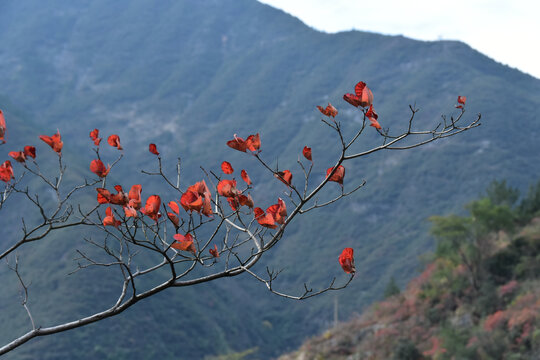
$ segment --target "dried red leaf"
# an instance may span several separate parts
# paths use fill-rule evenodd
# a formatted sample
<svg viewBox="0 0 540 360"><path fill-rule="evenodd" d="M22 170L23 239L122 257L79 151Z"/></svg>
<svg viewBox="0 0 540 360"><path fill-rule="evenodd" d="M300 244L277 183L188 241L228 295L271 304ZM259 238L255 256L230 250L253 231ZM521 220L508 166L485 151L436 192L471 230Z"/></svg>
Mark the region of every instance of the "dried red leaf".
<svg viewBox="0 0 540 360"><path fill-rule="evenodd" d="M28 145L24 147L24 151L23 151L26 157L31 157L35 159L36 157L36 149L34 146L30 146Z"/></svg>
<svg viewBox="0 0 540 360"><path fill-rule="evenodd" d="M332 104L328 103L327 107L325 108L320 107L322 106L317 106L320 112L326 116L335 118L336 115L337 117L338 111Z"/></svg>
<svg viewBox="0 0 540 360"><path fill-rule="evenodd" d="M225 161L223 161L221 165L221 167L222 171L226 174L231 174L235 171L234 170L229 162Z"/></svg>
<svg viewBox="0 0 540 360"><path fill-rule="evenodd" d="M259 208L261 207L257 207L255 208L254 209L254 216L257 221L261 226L273 229L277 228L277 223L276 225L273 217L272 214L266 214L263 209Z"/></svg>
<svg viewBox="0 0 540 360"><path fill-rule="evenodd" d="M5 136L7 132L7 129L5 119L2 110L0 110L0 143L5 143Z"/></svg>
<svg viewBox="0 0 540 360"><path fill-rule="evenodd" d="M216 258L220 257L218 250L217 245L216 246L215 244L213 249L209 249L209 253L214 257Z"/></svg>
<svg viewBox="0 0 540 360"><path fill-rule="evenodd" d="M150 143L149 146L149 152L152 152L150 153L157 155L158 157L160 153L157 150L157 148L155 144L154 143Z"/></svg>
<svg viewBox="0 0 540 360"><path fill-rule="evenodd" d="M230 206L233 211L237 211L239 206L240 206L238 199L235 197L228 197L227 200Z"/></svg>
<svg viewBox="0 0 540 360"><path fill-rule="evenodd" d="M90 171L91 171L100 177L106 177L108 174L110 170L110 165L108 165L106 169L102 161L98 159L94 159L90 164Z"/></svg>
<svg viewBox="0 0 540 360"><path fill-rule="evenodd" d="M249 137L245 140L234 134L234 139L227 142L228 146L239 151L245 152L249 150L253 152L259 151L261 144L260 137L258 133L257 134L248 136Z"/></svg>
<svg viewBox="0 0 540 360"><path fill-rule="evenodd" d="M288 186L292 185L291 184L292 178L292 173L288 170L283 170L285 171L281 171L274 174L274 176Z"/></svg>
<svg viewBox="0 0 540 360"><path fill-rule="evenodd" d="M106 226L113 226L117 228L120 224L121 226L121 222L114 217L114 214L111 207L107 207L106 211L106 215L107 215L103 220L103 225Z"/></svg>
<svg viewBox="0 0 540 360"><path fill-rule="evenodd" d="M97 193L97 200L99 204L111 203L110 202L110 200L112 195L109 190L102 188L96 188Z"/></svg>
<svg viewBox="0 0 540 360"><path fill-rule="evenodd" d="M217 190L219 194L225 197L233 197L238 196L239 192L236 188L236 181L234 180L222 180L218 183L217 188Z"/></svg>
<svg viewBox="0 0 540 360"><path fill-rule="evenodd" d="M175 234L173 237L176 241L171 244L171 247L178 250L191 252L196 255L196 248L194 244L192 235L188 233L185 236L180 234Z"/></svg>
<svg viewBox="0 0 540 360"><path fill-rule="evenodd" d="M128 194L124 192L121 186L122 185L115 185L114 187L117 192L117 194L111 195L110 198L110 203L116 205L120 205L124 206L128 204L129 199L128 198Z"/></svg>
<svg viewBox="0 0 540 360"><path fill-rule="evenodd" d="M118 135L114 134L108 137L107 141L110 146L115 147L119 150L123 150L123 149L120 143L120 139Z"/></svg>
<svg viewBox="0 0 540 360"><path fill-rule="evenodd" d="M302 152L304 157L307 159L307 160L312 161L312 151L310 147L305 146Z"/></svg>
<svg viewBox="0 0 540 360"><path fill-rule="evenodd" d="M63 142L61 140L61 136L58 129L57 129L57 133L51 136L41 135L40 134L39 138L46 143L56 152L60 155L61 155L61 151L63 146Z"/></svg>
<svg viewBox="0 0 540 360"><path fill-rule="evenodd" d="M245 195L242 194L237 197L238 201L238 203L242 206L248 206L249 208L253 208L254 204L253 200L250 194L246 195Z"/></svg>
<svg viewBox="0 0 540 360"><path fill-rule="evenodd" d="M371 104L368 110L365 115L367 116L371 123L370 126L374 127L377 129L381 129L381 127L377 120L378 119L378 115L374 110L372 105Z"/></svg>
<svg viewBox="0 0 540 360"><path fill-rule="evenodd" d="M341 165L340 164L334 173L328 180L328 181L332 181L337 182L342 185L343 185L343 181L345 174L345 168ZM332 167L328 169L327 170L326 176L330 176L328 175L333 171L334 167Z"/></svg>
<svg viewBox="0 0 540 360"><path fill-rule="evenodd" d="M343 95L343 99L352 105L356 107L360 106L360 100L356 95L349 93Z"/></svg>
<svg viewBox="0 0 540 360"><path fill-rule="evenodd" d="M339 262L343 270L347 273L353 273L353 275L356 271L354 263L354 258L353 254L354 252L352 248L345 248L342 252L339 257Z"/></svg>
<svg viewBox="0 0 540 360"><path fill-rule="evenodd" d="M97 129L95 129L90 132L89 136L96 146L99 146L102 139L100 138L99 137L99 130Z"/></svg>
<svg viewBox="0 0 540 360"><path fill-rule="evenodd" d="M0 180L5 182L9 182L13 177L14 179L14 174L11 163L8 159L5 162L0 165Z"/></svg>
<svg viewBox="0 0 540 360"><path fill-rule="evenodd" d="M252 184L252 182L249 176L245 170L241 170L241 177L248 186Z"/></svg>
<svg viewBox="0 0 540 360"><path fill-rule="evenodd" d="M159 196L157 195L152 195L150 196L149 196L146 202L145 207L140 209L141 212L152 219L157 222L161 214L159 213L159 209L161 205L161 200Z"/></svg>
<svg viewBox="0 0 540 360"><path fill-rule="evenodd" d="M17 152L13 151L11 152L9 152L8 155L14 159L16 161L22 163L24 163L26 159L24 152L20 151Z"/></svg>

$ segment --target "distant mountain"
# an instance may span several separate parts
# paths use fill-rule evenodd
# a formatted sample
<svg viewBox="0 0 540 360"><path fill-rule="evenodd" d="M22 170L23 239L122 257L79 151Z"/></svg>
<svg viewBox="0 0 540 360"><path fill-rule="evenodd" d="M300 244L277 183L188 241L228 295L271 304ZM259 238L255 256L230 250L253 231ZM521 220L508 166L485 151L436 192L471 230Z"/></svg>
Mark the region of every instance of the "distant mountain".
<svg viewBox="0 0 540 360"><path fill-rule="evenodd" d="M260 191L273 199L284 190L274 179L266 179L243 154L226 149L225 142L235 134L261 133L264 157L298 173L295 162L304 145L312 146L316 173L324 173L336 150L315 106L332 102L341 113L337 116L348 132L356 128L355 113L340 97L362 79L372 88L381 125L399 129L409 118L408 104L418 105L418 127L436 122L442 113L453 113L457 95L467 95L467 116L471 118L481 111L484 125L472 131L413 151L381 153L347 166L347 181L367 179L367 187L347 200L303 218L291 226L287 235L256 271L264 271L266 265L285 269L278 282L283 290L300 292L305 282L314 287L324 287L333 276L345 279L336 259L343 246L355 247L358 273L350 287L338 294L342 318L379 298L391 275L401 284L414 276L419 256L434 245L426 231L426 217L459 209L494 179L509 179L523 190L538 175L540 80L495 62L462 43L451 41L422 42L400 37L353 31L334 34L316 32L289 15L252 0L110 1L25 0L1 2L0 104L10 127L8 144L0 149L4 158L11 143L37 143L37 134L51 134L60 128L67 160L81 164L73 167L72 178L83 176L92 157L88 133L94 128L119 134L127 155L115 181L139 178L138 170L151 162L146 146L150 142L157 143L169 167L181 156L186 184L202 179L199 165L214 169L225 159L234 164L245 164ZM274 296L247 277L175 291L169 291L134 307L117 318L56 336L33 340L7 356L11 359L106 358L123 359L167 358L188 359L258 348L253 358L266 359L298 346L303 339L329 326L332 320L333 294L297 304ZM32 279L31 306L45 325L105 306L114 294L114 279L92 271L65 278L74 265L75 249L84 245L77 233L21 248L22 261ZM0 322L7 325L0 329L0 341L5 342L27 329L28 324L17 294L17 284L14 278L0 295ZM0 217L1 228L10 233L19 230L16 212ZM161 190L147 182L143 196ZM2 236L0 245L3 249L11 238ZM44 154L48 147L39 143L38 151ZM368 135L363 146L374 140ZM2 278L8 270L0 266Z"/></svg>

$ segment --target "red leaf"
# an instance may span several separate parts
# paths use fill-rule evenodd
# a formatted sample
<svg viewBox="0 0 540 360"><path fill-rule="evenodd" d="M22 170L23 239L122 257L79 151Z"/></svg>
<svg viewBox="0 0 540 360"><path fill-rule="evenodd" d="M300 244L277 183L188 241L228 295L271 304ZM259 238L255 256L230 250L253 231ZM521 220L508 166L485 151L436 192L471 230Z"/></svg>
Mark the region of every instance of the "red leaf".
<svg viewBox="0 0 540 360"><path fill-rule="evenodd" d="M378 115L374 110L372 105L371 104L368 110L365 115L367 116L371 123L370 126L374 127L377 129L381 129L381 127L377 120L378 119Z"/></svg>
<svg viewBox="0 0 540 360"><path fill-rule="evenodd" d="M462 105L456 105L456 109L457 108L463 109L466 101L466 96L458 96L457 102Z"/></svg>
<svg viewBox="0 0 540 360"><path fill-rule="evenodd" d="M355 87L355 93L360 102L360 106L365 107L369 106L372 104L373 100L373 95L371 91L366 85L365 83L361 81L361 82L357 83Z"/></svg>
<svg viewBox="0 0 540 360"><path fill-rule="evenodd" d="M137 217L137 210L131 206L129 205L123 207L125 214L126 217Z"/></svg>
<svg viewBox="0 0 540 360"><path fill-rule="evenodd" d="M151 195L147 200L144 208L141 208L140 211L144 214L152 219L157 222L161 214L159 213L159 209L161 205L161 200L159 196L157 195Z"/></svg>
<svg viewBox="0 0 540 360"><path fill-rule="evenodd" d="M168 212L167 215L169 219L174 224L175 228L178 228L179 226L179 218L174 213Z"/></svg>
<svg viewBox="0 0 540 360"><path fill-rule="evenodd" d="M51 136L41 135L40 134L39 138L46 143L56 152L60 155L61 155L61 151L63 146L63 142L61 140L61 136L58 129L57 129L57 133Z"/></svg>
<svg viewBox="0 0 540 360"><path fill-rule="evenodd" d="M141 198L142 186L139 184L135 185L133 185L130 190L128 196L129 202L129 206L135 208L133 209L139 210L141 207L142 202Z"/></svg>
<svg viewBox="0 0 540 360"><path fill-rule="evenodd" d="M10 181L14 176L12 175L14 175L11 163L8 159L5 162L0 165L0 180L6 182L6 183Z"/></svg>
<svg viewBox="0 0 540 360"><path fill-rule="evenodd" d="M111 195L110 198L110 203L116 205L120 205L124 206L128 204L129 199L128 198L128 194L124 192L121 186L119 185L114 186L114 187L117 192L117 194Z"/></svg>
<svg viewBox="0 0 540 360"><path fill-rule="evenodd" d="M0 111L0 143L5 143L5 136L7 131L5 119L3 113L1 109Z"/></svg>
<svg viewBox="0 0 540 360"><path fill-rule="evenodd" d="M331 104L329 102L326 108L322 108L321 106L317 106L320 112L326 116L335 118L335 117L338 113L337 109Z"/></svg>
<svg viewBox="0 0 540 360"><path fill-rule="evenodd" d="M245 170L241 170L241 176L244 181L248 186L252 184L252 182L249 176Z"/></svg>
<svg viewBox="0 0 540 360"><path fill-rule="evenodd" d="M225 197L234 197L239 194L239 192L236 188L236 181L234 180L222 180L218 183L217 188L217 190L219 194Z"/></svg>
<svg viewBox="0 0 540 360"><path fill-rule="evenodd" d="M353 273L353 275L356 271L354 263L353 249L351 248L345 248L339 257L339 262L341 266L346 273Z"/></svg>
<svg viewBox="0 0 540 360"><path fill-rule="evenodd" d="M99 130L97 129L95 129L91 131L89 135L92 140L93 140L95 145L98 146L99 146L102 139L100 138L99 137Z"/></svg>
<svg viewBox="0 0 540 360"><path fill-rule="evenodd" d="M149 146L149 152L152 152L150 153L157 155L158 157L160 153L157 150L157 148L155 144L154 143L150 143Z"/></svg>
<svg viewBox="0 0 540 360"><path fill-rule="evenodd" d="M221 165L221 167L222 171L226 174L231 174L235 171L234 170L229 162L225 161L223 161Z"/></svg>
<svg viewBox="0 0 540 360"><path fill-rule="evenodd" d="M209 253L214 257L216 258L219 257L219 253L218 251L217 244L216 246L215 244L213 249L209 249Z"/></svg>
<svg viewBox="0 0 540 360"><path fill-rule="evenodd" d="M36 157L36 149L34 146L30 146L28 145L24 147L24 153L26 157L31 157L35 159Z"/></svg>
<svg viewBox="0 0 540 360"><path fill-rule="evenodd" d="M278 203L271 206L266 209L267 213L271 215L275 222L279 224L283 224L287 215L287 211L285 202L280 198L278 198Z"/></svg>
<svg viewBox="0 0 540 360"><path fill-rule="evenodd" d="M97 175L102 178L107 176L110 170L110 165L108 165L106 169L105 167L101 160L97 159L94 159L90 164L90 171L91 171Z"/></svg>
<svg viewBox="0 0 540 360"><path fill-rule="evenodd" d="M237 211L237 210L240 205L238 199L234 197L228 197L227 200L230 206L233 211Z"/></svg>
<svg viewBox="0 0 540 360"><path fill-rule="evenodd" d="M120 139L118 135L114 134L108 137L107 141L110 146L115 147L119 150L123 150L123 149L120 143Z"/></svg>
<svg viewBox="0 0 540 360"><path fill-rule="evenodd" d="M255 218L257 221L261 226L273 229L277 228L277 226L275 223L273 216L270 214L266 214L260 207L256 207L254 210L254 214Z"/></svg>
<svg viewBox="0 0 540 360"><path fill-rule="evenodd" d="M97 200L99 204L101 204L110 203L110 199L112 194L107 190L103 188L96 188L97 193Z"/></svg>
<svg viewBox="0 0 540 360"><path fill-rule="evenodd" d="M259 150L261 145L261 143L259 133L258 133L254 135L250 135L246 140L246 146L249 150L254 152Z"/></svg>
<svg viewBox="0 0 540 360"><path fill-rule="evenodd" d="M193 242L193 237L189 233L185 235L186 236L180 234L176 234L172 237L177 241L171 244L172 248L183 251L188 251L194 253L192 254L196 254L196 250L195 246Z"/></svg>
<svg viewBox="0 0 540 360"><path fill-rule="evenodd" d="M303 155L307 160L312 161L312 151L310 147L305 146L302 153L303 153Z"/></svg>
<svg viewBox="0 0 540 360"><path fill-rule="evenodd" d="M21 151L16 152L12 151L13 152L9 152L8 155L18 162L23 163L25 162L26 158L25 154Z"/></svg>
<svg viewBox="0 0 540 360"><path fill-rule="evenodd" d="M341 165L340 164L334 173L329 179L328 181L332 181L337 182L342 185L343 185L343 181L345 174L345 168ZM334 167L332 167L328 169L327 170L326 176L330 176L328 175L333 171Z"/></svg>
<svg viewBox="0 0 540 360"><path fill-rule="evenodd" d="M121 222L114 217L114 214L111 208L112 207L107 207L106 211L106 215L107 215L103 220L103 225L106 226L113 226L117 228L121 223Z"/></svg>
<svg viewBox="0 0 540 360"><path fill-rule="evenodd" d="M292 185L291 184L292 178L292 174L289 170L285 170L283 171L275 173L274 176L288 186Z"/></svg>
<svg viewBox="0 0 540 360"><path fill-rule="evenodd" d="M343 95L343 99L352 105L356 107L360 106L361 103L359 98L356 95L349 93Z"/></svg>
<svg viewBox="0 0 540 360"><path fill-rule="evenodd" d="M239 151L246 152L247 148L247 147L246 143L244 139L236 136L236 134L234 134L234 139L227 142L227 145L230 147Z"/></svg>
<svg viewBox="0 0 540 360"><path fill-rule="evenodd" d="M238 196L238 201L241 206L248 206L249 208L253 208L254 204L253 199L252 199L250 194L246 195L241 194L241 195Z"/></svg>
<svg viewBox="0 0 540 360"><path fill-rule="evenodd" d="M174 201L170 201L168 204L168 205L173 211L175 213L178 215L179 215L179 208L178 204Z"/></svg>

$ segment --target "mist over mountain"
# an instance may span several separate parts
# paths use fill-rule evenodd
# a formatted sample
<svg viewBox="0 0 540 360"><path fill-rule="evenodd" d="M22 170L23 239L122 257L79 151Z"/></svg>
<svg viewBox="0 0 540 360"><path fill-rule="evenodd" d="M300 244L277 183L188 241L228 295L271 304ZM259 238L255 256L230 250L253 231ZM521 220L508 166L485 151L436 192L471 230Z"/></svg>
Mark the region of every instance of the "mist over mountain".
<svg viewBox="0 0 540 360"><path fill-rule="evenodd" d="M362 79L372 88L381 125L398 131L406 126L410 115L409 104L416 104L418 129L435 124L442 114L457 114L454 105L458 95L468 96L466 118L482 113L482 126L466 133L406 152L385 152L347 164L346 187L366 179L366 187L348 199L297 220L280 243L254 271L265 272L265 266L285 269L276 282L281 290L301 293L305 281L313 288L325 287L334 276L343 281L347 280L336 260L343 247L354 247L358 273L349 288L338 293L341 317L346 320L351 313L379 298L392 275L401 285L417 274L418 256L433 247L426 219L431 215L459 211L493 179L506 179L524 190L540 174L540 122L536 111L540 105L540 80L495 62L458 41L421 42L401 37L354 31L330 34L314 31L289 15L253 0L143 1L24 1L5 1L0 4L0 105L8 123L8 144L0 149L4 159L12 144L34 143L43 157L49 149L36 136L62 131L66 160L72 164L71 179L90 175L87 165L93 157L88 132L97 127L103 134L118 133L128 155L110 183L139 181L141 168L153 167L147 144L154 141L173 172L177 156L182 158L184 184L190 184L203 178L199 165L216 170L223 159L246 168L256 184L256 191L272 201L283 193L282 184L260 171L255 162L244 154L230 150L225 144L236 133L242 136L260 131L264 158L301 176L296 161L304 145L313 147L314 172L323 174L338 154L337 141L322 123L316 105L335 104L345 131L352 133L358 126L358 114L340 98ZM248 276L201 285L164 292L114 318L62 334L35 339L5 357L9 359L56 359L77 358L146 359L159 358L190 359L258 347L253 358L267 359L297 347L303 340L331 324L334 293L298 303L278 298ZM101 271L88 271L65 277L74 266L75 249L85 246L77 233L29 245L19 250L23 268L31 280L31 305L38 319L46 326L106 307L117 292L116 278ZM0 340L4 343L27 330L29 324L18 297L16 278L0 294L0 323ZM15 210L0 214L2 234L13 234L21 227L12 220L21 216ZM143 197L162 190L146 178ZM377 138L369 133L358 149L374 144ZM13 240L3 235L0 244L3 249ZM9 278L4 265L0 270L1 278ZM103 155L113 160L113 150L107 150Z"/></svg>

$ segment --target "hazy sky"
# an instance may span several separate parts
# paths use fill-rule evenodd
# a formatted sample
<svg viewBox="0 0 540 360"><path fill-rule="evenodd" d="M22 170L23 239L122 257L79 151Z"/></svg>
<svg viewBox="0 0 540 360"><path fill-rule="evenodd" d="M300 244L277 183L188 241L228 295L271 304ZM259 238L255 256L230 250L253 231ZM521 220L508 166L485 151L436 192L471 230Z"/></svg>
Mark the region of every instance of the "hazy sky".
<svg viewBox="0 0 540 360"><path fill-rule="evenodd" d="M280 9L297 17L308 25L322 31L335 32L354 29L394 35L399 34L415 39L426 40L460 40L495 60L540 78L540 0L416 0L410 1L400 0L258 0Z"/></svg>

